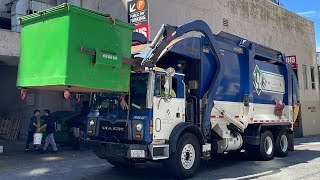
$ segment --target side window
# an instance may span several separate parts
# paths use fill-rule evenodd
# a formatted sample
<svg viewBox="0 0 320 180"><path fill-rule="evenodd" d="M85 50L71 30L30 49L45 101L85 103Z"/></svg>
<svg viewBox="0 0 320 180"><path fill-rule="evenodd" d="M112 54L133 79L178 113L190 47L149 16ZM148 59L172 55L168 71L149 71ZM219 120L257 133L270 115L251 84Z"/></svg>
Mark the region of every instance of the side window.
<svg viewBox="0 0 320 180"><path fill-rule="evenodd" d="M156 87L155 90L155 94L158 98L159 97L161 96L161 87L162 89L161 76L162 78L161 74L156 74L156 80L155 84L156 82L155 87Z"/></svg>
<svg viewBox="0 0 320 180"><path fill-rule="evenodd" d="M306 65L303 65L303 79L304 89L307 90L308 88L308 84L307 73L307 69Z"/></svg>
<svg viewBox="0 0 320 180"><path fill-rule="evenodd" d="M311 77L311 81L312 89L315 90L316 86L315 81L315 77L314 68L312 65L310 68Z"/></svg>
<svg viewBox="0 0 320 180"><path fill-rule="evenodd" d="M160 74L156 74L155 95L158 97L164 97L165 95L166 88L167 88L168 94L174 98L176 97L176 92L173 86L173 84L174 78L166 76L166 74L162 74L158 73Z"/></svg>
<svg viewBox="0 0 320 180"><path fill-rule="evenodd" d="M183 76L174 76L172 79L172 87L173 91L175 94L176 98L184 98L185 94L184 96L185 91L185 87L183 82L184 78Z"/></svg>

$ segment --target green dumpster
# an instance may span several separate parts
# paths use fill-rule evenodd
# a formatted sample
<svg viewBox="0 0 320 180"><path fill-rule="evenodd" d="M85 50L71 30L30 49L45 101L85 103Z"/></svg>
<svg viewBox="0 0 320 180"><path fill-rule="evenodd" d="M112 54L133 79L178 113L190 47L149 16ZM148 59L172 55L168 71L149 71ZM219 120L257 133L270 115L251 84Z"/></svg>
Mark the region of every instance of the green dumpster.
<svg viewBox="0 0 320 180"><path fill-rule="evenodd" d="M20 59L17 83L17 87L64 91L67 89L73 92L102 92L109 91L128 92L129 88L130 66L122 63L122 58L130 58L131 54L131 46L133 25L114 19L108 15L102 14L75 6L67 4L64 4L44 11L23 17L19 20L22 26L21 39Z"/></svg>
<svg viewBox="0 0 320 180"><path fill-rule="evenodd" d="M54 133L55 141L60 144L71 144L74 139L72 129L70 128L74 127L78 127L75 125L80 122L80 118L81 118L80 112L66 111L58 111L50 114L50 116L52 116L56 122L57 128L57 132ZM41 117L41 126L45 124L44 117ZM44 137L48 136L46 130L43 131Z"/></svg>

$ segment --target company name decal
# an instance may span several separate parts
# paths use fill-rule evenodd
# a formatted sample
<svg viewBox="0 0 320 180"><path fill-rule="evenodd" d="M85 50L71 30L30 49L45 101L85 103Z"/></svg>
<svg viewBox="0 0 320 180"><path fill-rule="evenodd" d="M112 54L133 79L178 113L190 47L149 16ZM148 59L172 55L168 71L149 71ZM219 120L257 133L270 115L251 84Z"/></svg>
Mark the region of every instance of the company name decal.
<svg viewBox="0 0 320 180"><path fill-rule="evenodd" d="M253 84L255 88L258 95L260 95L261 92L266 92L271 93L284 94L285 92L285 85L284 76L282 75L266 71L260 70L260 69L256 64L256 66L253 72Z"/></svg>

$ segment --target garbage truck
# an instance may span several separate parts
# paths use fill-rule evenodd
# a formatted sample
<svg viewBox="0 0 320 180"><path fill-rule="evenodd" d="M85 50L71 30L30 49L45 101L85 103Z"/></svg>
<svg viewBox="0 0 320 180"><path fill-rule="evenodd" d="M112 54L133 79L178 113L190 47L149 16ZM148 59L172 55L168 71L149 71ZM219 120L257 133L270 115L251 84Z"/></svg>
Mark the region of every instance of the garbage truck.
<svg viewBox="0 0 320 180"><path fill-rule="evenodd" d="M271 160L274 156L286 157L289 151L294 151L293 124L299 110L299 95L297 78L293 70L285 61L285 54L273 49L225 32L214 34L208 24L200 20L193 21L179 26L163 25L151 43L140 35L132 32L133 28L129 25L102 14L69 5L65 5L22 20L22 42L29 45L21 48L21 59L19 67L18 84L24 94L28 88L35 88L55 90L80 92L91 92L90 103L92 110L87 118L86 136L82 138L83 143L92 150L100 158L105 159L111 164L118 167L131 167L136 163L144 163L150 161L163 163L174 176L183 179L192 177L197 171L202 161L206 161L220 154L246 151L248 155L258 160ZM53 49L48 47L39 61L44 67L58 61L63 64L61 71L50 69L50 73L42 72L37 74L23 73L28 70L27 61L34 62L36 55L28 54L27 48L38 47L40 39L28 43L27 35L41 32L48 36L42 44L43 50L52 40L55 44L65 37L64 33L72 36L72 40L60 42L65 44ZM56 38L51 38L50 33L43 30L46 22L53 26L47 31L58 31L63 34ZM107 29L106 39L94 36ZM63 25L53 30L54 22ZM72 33L73 26L84 28L75 28L78 32ZM68 30L60 30L69 23ZM89 31L94 26L104 27ZM65 16L69 17L68 21L60 20ZM78 21L81 14L83 15L82 21ZM56 55L54 59L50 59L50 55ZM64 79L60 82L53 78ZM84 23L95 21L90 25ZM37 53L43 54L39 48ZM52 77L52 73L60 74ZM70 55L61 57L65 53ZM46 64L48 58L51 62Z"/></svg>
<svg viewBox="0 0 320 180"><path fill-rule="evenodd" d="M213 34L209 26L204 21L194 21L178 27L163 25L161 29L151 44L146 44L132 47L132 58L141 59L141 69L131 72L130 83L130 91L127 98L123 97L119 99L117 103L125 103L128 109L121 108L114 113L110 111L101 114L98 107L95 114L88 117L88 129L86 141L99 157L116 166L128 166L138 163L149 161L162 161L174 175L180 178L188 178L195 174L200 164L201 159L207 160L225 152L238 152L244 149L248 155L260 160L270 160L275 156L284 157L294 149L293 126L298 109L299 98L297 78L289 65L285 63L285 54L234 35L222 32L217 35ZM200 32L203 36L180 38L188 32ZM105 93L104 98L109 102L113 101ZM97 95L94 99L101 102L101 95Z"/></svg>

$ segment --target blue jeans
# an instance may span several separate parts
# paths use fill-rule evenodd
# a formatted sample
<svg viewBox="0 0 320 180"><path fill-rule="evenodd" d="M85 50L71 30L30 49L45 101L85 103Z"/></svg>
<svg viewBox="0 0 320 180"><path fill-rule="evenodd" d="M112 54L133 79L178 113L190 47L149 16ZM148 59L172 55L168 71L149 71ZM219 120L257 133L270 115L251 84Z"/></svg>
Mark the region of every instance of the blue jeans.
<svg viewBox="0 0 320 180"><path fill-rule="evenodd" d="M51 134L48 134L45 140L45 145L43 149L45 152L47 148L50 143L54 151L58 151L54 138L54 133L49 133Z"/></svg>

